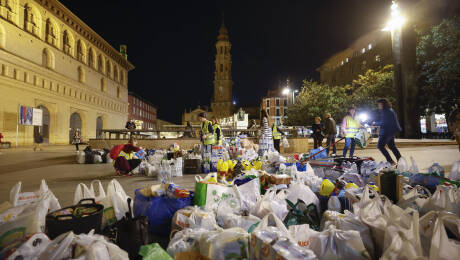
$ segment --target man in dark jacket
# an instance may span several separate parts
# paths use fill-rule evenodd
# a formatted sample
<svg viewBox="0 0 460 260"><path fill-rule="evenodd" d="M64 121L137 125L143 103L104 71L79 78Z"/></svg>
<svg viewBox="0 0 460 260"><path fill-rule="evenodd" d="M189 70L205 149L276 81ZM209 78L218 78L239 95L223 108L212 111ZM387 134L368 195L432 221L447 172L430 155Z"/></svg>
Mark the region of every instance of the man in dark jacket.
<svg viewBox="0 0 460 260"><path fill-rule="evenodd" d="M386 149L385 146L388 145L388 146L395 156L397 161L401 158L401 155L395 144L395 134L401 130L396 114L392 108L391 103L386 99L384 98L377 101L380 114L378 122L374 122L374 125L380 126L380 130L378 144L377 146L388 162L395 165L395 163Z"/></svg>
<svg viewBox="0 0 460 260"><path fill-rule="evenodd" d="M328 156L329 154L331 144L333 147L333 151L332 156L335 156L336 154L336 149L335 138L337 134L336 123L334 119L332 118L330 113L325 113L325 133L327 140L326 144Z"/></svg>

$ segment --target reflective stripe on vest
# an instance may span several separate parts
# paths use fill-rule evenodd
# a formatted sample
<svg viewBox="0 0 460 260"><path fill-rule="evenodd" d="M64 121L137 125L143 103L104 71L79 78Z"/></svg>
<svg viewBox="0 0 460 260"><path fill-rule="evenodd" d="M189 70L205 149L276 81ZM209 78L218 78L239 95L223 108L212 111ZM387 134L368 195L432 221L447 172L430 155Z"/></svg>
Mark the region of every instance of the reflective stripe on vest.
<svg viewBox="0 0 460 260"><path fill-rule="evenodd" d="M201 132L203 137L205 137L203 141L204 145L214 145L215 143L215 139L214 134L209 134L209 126L212 125L211 121L207 120L206 121L201 123Z"/></svg>
<svg viewBox="0 0 460 260"><path fill-rule="evenodd" d="M276 125L273 126L272 136L273 134L273 139L276 140L280 140L281 138L281 134L278 130Z"/></svg>
<svg viewBox="0 0 460 260"><path fill-rule="evenodd" d="M350 116L346 116L346 120L345 137L348 138L353 138L358 133L360 125L359 122Z"/></svg>
<svg viewBox="0 0 460 260"><path fill-rule="evenodd" d="M118 157L122 157L120 156L127 158L125 159L129 160L133 159L133 154L135 153L128 153L130 154L123 152L125 151L121 151L119 155L118 156Z"/></svg>
<svg viewBox="0 0 460 260"><path fill-rule="evenodd" d="M215 140L216 140L216 144L218 145L222 145L223 143L223 133L220 125L219 124L215 124L213 125ZM218 138L217 134L217 131L215 130L219 129L220 131L220 135Z"/></svg>

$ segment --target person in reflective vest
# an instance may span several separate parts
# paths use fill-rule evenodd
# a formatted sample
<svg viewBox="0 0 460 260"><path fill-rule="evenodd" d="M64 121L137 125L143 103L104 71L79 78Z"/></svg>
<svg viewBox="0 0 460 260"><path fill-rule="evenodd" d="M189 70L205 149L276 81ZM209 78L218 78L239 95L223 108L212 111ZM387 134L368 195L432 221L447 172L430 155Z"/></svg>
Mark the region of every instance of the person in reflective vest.
<svg viewBox="0 0 460 260"><path fill-rule="evenodd" d="M201 122L200 127L200 139L202 143L202 152L203 154L207 152L211 153L212 149L212 145L215 145L215 142L214 129L212 125L211 121L207 120L207 114L205 113L200 113L199 116Z"/></svg>
<svg viewBox="0 0 460 260"><path fill-rule="evenodd" d="M215 144L218 145L222 145L223 143L223 133L221 127L218 123L216 117L213 117L211 120L213 128L215 140Z"/></svg>
<svg viewBox="0 0 460 260"><path fill-rule="evenodd" d="M273 122L272 128L272 132L274 147L279 153L280 151L280 143L282 134L283 133L279 131L277 125L274 123Z"/></svg>
<svg viewBox="0 0 460 260"><path fill-rule="evenodd" d="M352 106L348 108L348 112L344 119L343 118L342 127L342 131L345 138L345 144L343 152L343 157L347 157L346 156L349 148L350 150L350 157L353 157L355 146L355 142L354 138L355 136L358 132L361 127L359 120L356 116L356 110L354 106Z"/></svg>

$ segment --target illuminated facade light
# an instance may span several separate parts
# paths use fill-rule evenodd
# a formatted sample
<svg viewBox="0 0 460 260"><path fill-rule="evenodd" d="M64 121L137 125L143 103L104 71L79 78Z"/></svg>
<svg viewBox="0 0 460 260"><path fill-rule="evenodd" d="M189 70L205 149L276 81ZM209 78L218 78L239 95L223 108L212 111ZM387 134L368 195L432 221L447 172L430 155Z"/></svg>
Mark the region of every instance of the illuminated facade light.
<svg viewBox="0 0 460 260"><path fill-rule="evenodd" d="M391 8L391 14L390 19L387 23L383 31L392 31L396 29L400 29L405 22L405 18L401 15L398 5L396 2L397 1L393 1Z"/></svg>

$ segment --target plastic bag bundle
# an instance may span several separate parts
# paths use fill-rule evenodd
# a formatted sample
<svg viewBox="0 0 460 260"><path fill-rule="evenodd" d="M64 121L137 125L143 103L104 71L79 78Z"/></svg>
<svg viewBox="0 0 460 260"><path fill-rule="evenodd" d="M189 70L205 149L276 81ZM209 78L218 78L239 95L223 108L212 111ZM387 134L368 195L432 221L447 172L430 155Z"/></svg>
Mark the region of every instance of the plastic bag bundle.
<svg viewBox="0 0 460 260"><path fill-rule="evenodd" d="M288 212L287 204L285 200L286 199L286 195L284 190L276 194L277 189L270 188L258 202L256 206L251 213L256 216L262 218L271 213L275 214L279 219L283 220L287 216Z"/></svg>
<svg viewBox="0 0 460 260"><path fill-rule="evenodd" d="M214 230L217 228L216 218L213 212L210 212L202 210L196 206L192 207L193 206L188 206L179 210L174 214L171 224L171 229L173 232L187 228L197 229L201 229Z"/></svg>
<svg viewBox="0 0 460 260"><path fill-rule="evenodd" d="M449 177L449 179L456 181L460 181L460 160L457 160L453 165L450 173L448 177Z"/></svg>
<svg viewBox="0 0 460 260"><path fill-rule="evenodd" d="M173 257L177 254L181 252L185 252L192 251L199 252L199 241L202 235L210 231L206 229L184 229L174 234L173 238L170 241L167 248L167 252Z"/></svg>
<svg viewBox="0 0 460 260"><path fill-rule="evenodd" d="M251 228L253 228L255 224L260 223L261 219L253 215L243 216L231 213L227 214L225 214L218 216L217 215L218 224L225 229L238 227L243 229L249 232Z"/></svg>
<svg viewBox="0 0 460 260"><path fill-rule="evenodd" d="M202 234L199 243L200 250L200 254L207 257L211 259L248 259L249 253L249 234L244 229L238 228L232 228L219 231L213 231Z"/></svg>

